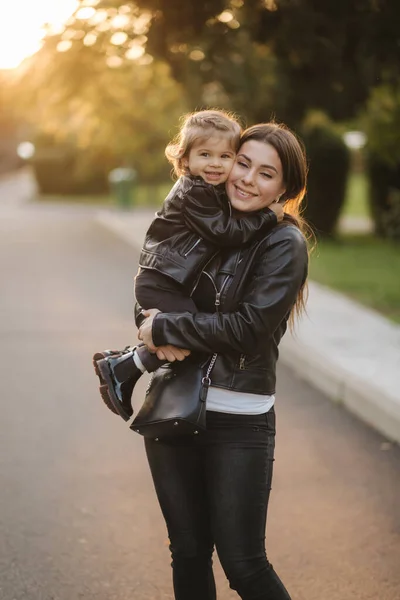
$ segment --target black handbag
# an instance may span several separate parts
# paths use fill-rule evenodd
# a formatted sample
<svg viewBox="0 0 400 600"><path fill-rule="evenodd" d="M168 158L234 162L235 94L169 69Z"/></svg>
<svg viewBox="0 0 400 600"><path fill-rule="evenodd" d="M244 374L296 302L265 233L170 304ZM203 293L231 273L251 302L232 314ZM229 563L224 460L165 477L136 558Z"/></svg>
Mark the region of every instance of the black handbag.
<svg viewBox="0 0 400 600"><path fill-rule="evenodd" d="M134 431L146 437L157 439L170 436L197 434L206 428L206 399L209 386L211 382L210 375L218 354L214 354L207 368L186 360L167 364L159 368L153 375L147 390L144 402L130 427Z"/></svg>

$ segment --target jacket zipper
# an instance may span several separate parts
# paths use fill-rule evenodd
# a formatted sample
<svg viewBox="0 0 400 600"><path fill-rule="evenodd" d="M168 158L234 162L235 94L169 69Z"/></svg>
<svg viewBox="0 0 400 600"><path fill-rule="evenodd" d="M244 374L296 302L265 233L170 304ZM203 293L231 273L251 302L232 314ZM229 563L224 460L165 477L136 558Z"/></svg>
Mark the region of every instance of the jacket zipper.
<svg viewBox="0 0 400 600"><path fill-rule="evenodd" d="M209 277L212 283L216 293L215 305L217 314L219 311L220 301L220 297L227 282L230 276L228 274L223 282L220 290L218 291L214 281L210 274L205 271L202 272ZM207 389L211 384L211 380L209 376L212 369L216 361L218 354L214 353L211 359L210 365L209 365L206 376L203 378L202 383L207 385Z"/></svg>
<svg viewBox="0 0 400 600"><path fill-rule="evenodd" d="M194 283L190 296L192 296L198 284L200 279L203 272L205 273L205 271L204 270L215 257L218 253L219 252L215 252L209 259L204 266L197 277L196 281Z"/></svg>
<svg viewBox="0 0 400 600"><path fill-rule="evenodd" d="M230 275L227 275L223 282L221 287L220 290L218 290L214 281L212 277L208 272L204 271L202 272L207 276L208 276L212 283L215 290L216 294L215 302L216 312L219 312L219 307L221 303L220 301L221 295L224 289L226 284L230 277Z"/></svg>
<svg viewBox="0 0 400 600"><path fill-rule="evenodd" d="M183 256L186 257L193 251L196 246L200 243L201 239L200 237L184 254Z"/></svg>
<svg viewBox="0 0 400 600"><path fill-rule="evenodd" d="M206 276L208 276L212 283L216 293L216 297L215 302L216 310L217 314L219 312L220 300L221 295L226 284L230 276L228 275L223 282L220 290L218 292L218 290L212 277L208 272L204 271L203 271ZM246 357L245 354L241 354L239 360L239 368L240 370L244 370L246 369L245 365L245 361Z"/></svg>

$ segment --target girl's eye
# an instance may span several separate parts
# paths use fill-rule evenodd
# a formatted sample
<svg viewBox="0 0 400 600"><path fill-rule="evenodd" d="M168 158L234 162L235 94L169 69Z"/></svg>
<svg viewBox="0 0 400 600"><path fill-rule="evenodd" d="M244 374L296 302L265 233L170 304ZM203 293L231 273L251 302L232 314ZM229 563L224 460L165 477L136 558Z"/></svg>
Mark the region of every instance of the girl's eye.
<svg viewBox="0 0 400 600"><path fill-rule="evenodd" d="M205 152L201 153L201 156L206 157L210 156L209 155L209 153Z"/></svg>
<svg viewBox="0 0 400 600"><path fill-rule="evenodd" d="M225 159L229 159L232 157L228 154L224 154L220 157L222 158Z"/></svg>

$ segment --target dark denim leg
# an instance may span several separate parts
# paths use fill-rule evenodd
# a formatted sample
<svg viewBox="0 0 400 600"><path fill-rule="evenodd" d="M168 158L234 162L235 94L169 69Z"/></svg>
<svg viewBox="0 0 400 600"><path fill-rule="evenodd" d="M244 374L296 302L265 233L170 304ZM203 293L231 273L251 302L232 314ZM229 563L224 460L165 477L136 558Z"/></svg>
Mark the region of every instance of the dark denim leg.
<svg viewBox="0 0 400 600"><path fill-rule="evenodd" d="M193 313L197 312L197 308L189 293L184 287L165 275L154 270L146 269L141 269L135 280L135 295L137 300L143 309L157 308L163 312L188 312Z"/></svg>
<svg viewBox="0 0 400 600"><path fill-rule="evenodd" d="M164 364L166 361L158 359L157 355L149 352L146 346L137 347L136 351L144 367L149 374L155 371Z"/></svg>
<svg viewBox="0 0 400 600"><path fill-rule="evenodd" d="M176 600L216 600L216 593L212 567L213 538L211 532L206 496L202 449L194 446L191 441L186 444L181 441L179 445L145 439L146 451L157 495L167 526L172 557L173 581Z"/></svg>
<svg viewBox="0 0 400 600"><path fill-rule="evenodd" d="M142 269L135 279L135 292L137 300L143 308L156 308L163 312L189 312L193 314L197 312L197 308L194 302L182 285L179 284L170 278L156 271L148 269ZM168 361L159 360L156 355L149 352L145 346L137 350L140 359L147 372L153 372Z"/></svg>
<svg viewBox="0 0 400 600"><path fill-rule="evenodd" d="M272 477L275 431L275 415L273 411L265 415L254 416L226 415L215 413L207 413L207 484L212 525L217 552L232 589L237 591L242 600L290 600L290 596L266 557L265 546L265 531L267 510Z"/></svg>

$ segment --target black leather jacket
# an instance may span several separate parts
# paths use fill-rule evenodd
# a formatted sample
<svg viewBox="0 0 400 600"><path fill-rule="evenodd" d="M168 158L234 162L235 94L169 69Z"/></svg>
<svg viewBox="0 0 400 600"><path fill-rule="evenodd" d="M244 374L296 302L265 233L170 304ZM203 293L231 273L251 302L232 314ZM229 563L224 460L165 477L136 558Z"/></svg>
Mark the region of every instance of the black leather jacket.
<svg viewBox="0 0 400 600"><path fill-rule="evenodd" d="M305 238L294 224L283 223L274 228L263 240L255 242L241 251L236 249L223 251L213 259L201 275L193 297L200 312L195 314L185 313L158 313L154 320L152 332L154 344L158 346L169 344L192 350L192 356L209 360L211 353L219 353L211 375L212 385L237 391L261 394L273 394L275 390L278 345L286 329L288 316L295 302L298 293L307 276L308 258ZM137 308L137 326L142 321Z"/></svg>
<svg viewBox="0 0 400 600"><path fill-rule="evenodd" d="M230 204L225 192L225 185L216 186L206 183L201 177L183 176L176 182L146 233L144 245L141 252L139 262L140 267L154 269L170 277L191 290L204 267L218 250L225 247L239 247L262 235L277 224L276 215L270 209L246 215L241 214L241 219L233 218Z"/></svg>

